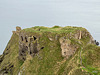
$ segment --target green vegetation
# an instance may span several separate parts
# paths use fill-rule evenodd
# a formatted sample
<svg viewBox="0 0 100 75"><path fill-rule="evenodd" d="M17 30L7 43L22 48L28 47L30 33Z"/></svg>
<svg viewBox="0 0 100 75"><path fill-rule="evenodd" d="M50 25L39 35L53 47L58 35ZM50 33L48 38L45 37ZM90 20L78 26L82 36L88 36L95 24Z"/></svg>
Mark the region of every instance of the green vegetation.
<svg viewBox="0 0 100 75"><path fill-rule="evenodd" d="M36 26L34 27L25 29L22 31L31 32L38 32L36 33L46 32L59 33L65 33L74 32L76 30L80 30L84 29L85 30L84 28L80 27L70 27L72 26L63 27L55 26L51 28L47 27L40 26Z"/></svg>
<svg viewBox="0 0 100 75"><path fill-rule="evenodd" d="M95 45L89 45L85 47L82 54L83 63L82 61L84 67L85 66L85 68L83 68L83 69L89 72L94 75L99 75L100 73L100 68L99 70L100 66L100 53L99 55L100 51L100 47L98 47Z"/></svg>
<svg viewBox="0 0 100 75"><path fill-rule="evenodd" d="M12 69L12 73L9 71L8 75L18 75L20 72L20 75L100 75L100 47L97 46L93 44L88 44L90 40L90 35L88 34L87 36L83 36L82 39L76 39L74 36L75 33L76 35L78 31L83 31L83 34L85 31L85 34L89 32L84 28L80 27L70 27L72 26L63 27L55 26L51 28L45 27L41 27L38 26L30 28L24 29L20 32L23 32L30 36L31 35L36 35L38 38L39 34L41 36L38 40L37 38L40 47L45 47L42 49L37 53L36 53L34 57L30 56L27 52L26 59L27 60L23 61L19 60L19 36L15 34L13 34L3 54L3 55L0 56L0 60L4 54L4 56L3 60L0 64L0 70L5 70L5 68L8 68L9 70L10 66L8 65L13 65L14 67ZM59 38L66 36L71 42L71 44L75 45L79 48L78 49L73 56L70 56L69 59L66 60L61 54L61 46L59 42ZM82 59L82 63L81 65L81 61L80 56ZM52 38L52 40L49 39ZM57 39L56 37L57 35Z"/></svg>

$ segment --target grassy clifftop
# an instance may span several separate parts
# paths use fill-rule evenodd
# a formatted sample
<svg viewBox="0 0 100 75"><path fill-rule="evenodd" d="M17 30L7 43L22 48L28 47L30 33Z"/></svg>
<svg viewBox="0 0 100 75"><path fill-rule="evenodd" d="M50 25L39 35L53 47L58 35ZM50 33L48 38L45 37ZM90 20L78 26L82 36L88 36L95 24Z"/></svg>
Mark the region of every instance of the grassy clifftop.
<svg viewBox="0 0 100 75"><path fill-rule="evenodd" d="M88 31L84 28L80 27L73 27L69 26L67 27L63 27L55 26L51 28L45 27L41 27L38 26L34 27L21 30L20 27L18 31L14 31L12 36L8 44L3 53L0 57L0 75L5 75L3 74L10 75L100 75L100 47L96 46L94 41L92 37Z"/></svg>
<svg viewBox="0 0 100 75"><path fill-rule="evenodd" d="M46 32L53 32L62 33L60 32L64 33L62 32L67 32L70 31L68 32L72 31L71 32L78 29L84 29L81 27L70 27L72 26L63 27L55 26L51 28L47 27L39 26L35 26L35 27L23 29L24 30L28 32L39 32L37 31Z"/></svg>

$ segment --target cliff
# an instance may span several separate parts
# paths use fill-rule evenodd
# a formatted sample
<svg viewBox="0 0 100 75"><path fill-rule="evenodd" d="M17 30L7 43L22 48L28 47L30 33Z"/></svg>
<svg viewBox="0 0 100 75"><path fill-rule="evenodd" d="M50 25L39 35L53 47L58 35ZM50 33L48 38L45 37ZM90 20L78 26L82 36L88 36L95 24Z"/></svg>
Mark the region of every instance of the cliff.
<svg viewBox="0 0 100 75"><path fill-rule="evenodd" d="M13 31L13 34L8 44L3 53L0 57L0 75L100 75L100 47L98 46L96 46L96 42L91 35L85 28L79 27L70 27L72 26L63 27L55 26L51 28L45 27L41 27L37 26L35 27L24 29L23 30L19 27L16 27L16 31Z"/></svg>

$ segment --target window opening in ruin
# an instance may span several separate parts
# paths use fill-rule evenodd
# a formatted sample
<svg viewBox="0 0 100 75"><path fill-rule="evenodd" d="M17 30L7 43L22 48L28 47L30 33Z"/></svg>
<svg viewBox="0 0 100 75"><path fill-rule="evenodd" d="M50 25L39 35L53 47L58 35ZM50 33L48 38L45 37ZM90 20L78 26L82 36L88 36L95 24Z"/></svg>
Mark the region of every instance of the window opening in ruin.
<svg viewBox="0 0 100 75"><path fill-rule="evenodd" d="M33 36L34 40L38 39L37 38Z"/></svg>
<svg viewBox="0 0 100 75"><path fill-rule="evenodd" d="M64 52L64 55L66 55L66 52Z"/></svg>
<svg viewBox="0 0 100 75"><path fill-rule="evenodd" d="M30 50L30 54L32 54L32 52Z"/></svg>
<svg viewBox="0 0 100 75"><path fill-rule="evenodd" d="M28 42L27 37L25 37L26 42Z"/></svg>
<svg viewBox="0 0 100 75"><path fill-rule="evenodd" d="M23 42L23 37L21 35L21 39Z"/></svg>

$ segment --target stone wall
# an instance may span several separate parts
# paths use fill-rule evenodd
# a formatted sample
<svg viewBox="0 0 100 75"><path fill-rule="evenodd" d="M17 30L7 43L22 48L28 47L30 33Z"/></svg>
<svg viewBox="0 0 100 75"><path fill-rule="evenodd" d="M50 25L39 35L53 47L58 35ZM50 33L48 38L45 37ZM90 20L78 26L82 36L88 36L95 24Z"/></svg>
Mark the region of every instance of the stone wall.
<svg viewBox="0 0 100 75"><path fill-rule="evenodd" d="M24 32L21 32L21 28L17 26L16 29L16 31L11 31L14 33L12 34L17 34L19 37L19 59L23 60L24 62L26 59L26 55L28 54L32 56L32 57L40 50L39 46L38 42L37 44L39 38L34 35L29 35Z"/></svg>
<svg viewBox="0 0 100 75"><path fill-rule="evenodd" d="M20 32L19 35L19 58L24 61L25 59L26 61L26 55L28 54L32 56L33 57L37 52L38 54L38 52L40 49L38 41L39 37L38 37L34 35L29 35L23 32Z"/></svg>

